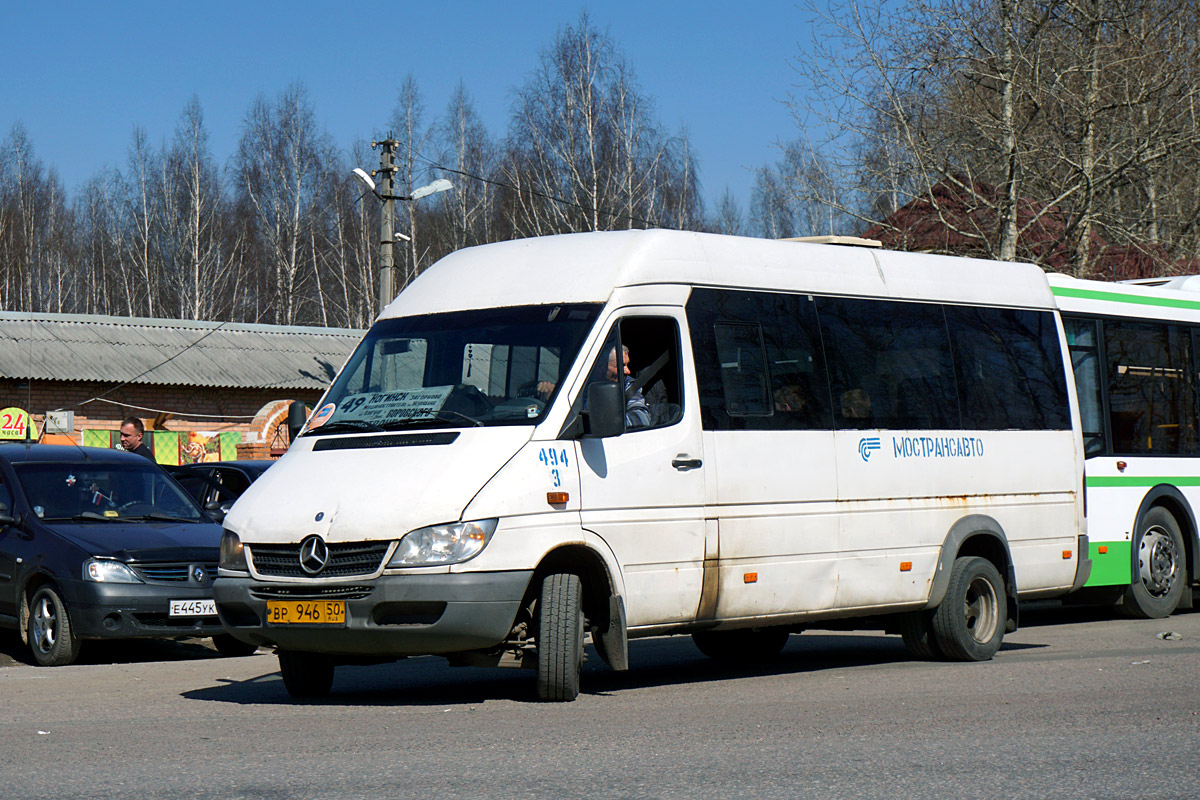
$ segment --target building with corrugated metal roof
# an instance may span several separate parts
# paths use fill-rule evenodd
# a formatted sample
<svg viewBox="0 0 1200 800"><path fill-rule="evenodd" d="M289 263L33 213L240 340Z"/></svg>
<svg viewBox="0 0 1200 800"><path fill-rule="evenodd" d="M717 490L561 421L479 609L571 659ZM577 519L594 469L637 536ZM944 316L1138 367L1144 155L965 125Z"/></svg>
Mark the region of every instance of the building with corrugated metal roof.
<svg viewBox="0 0 1200 800"><path fill-rule="evenodd" d="M259 457L286 447L286 407L292 400L315 403L362 336L362 330L102 316L0 311L0 407L24 408L42 432L48 412L72 412L73 424L67 434L79 444L116 447L121 420L132 415L144 420L147 440L160 463L234 458L239 444L243 456ZM52 414L51 422L62 422L67 413Z"/></svg>

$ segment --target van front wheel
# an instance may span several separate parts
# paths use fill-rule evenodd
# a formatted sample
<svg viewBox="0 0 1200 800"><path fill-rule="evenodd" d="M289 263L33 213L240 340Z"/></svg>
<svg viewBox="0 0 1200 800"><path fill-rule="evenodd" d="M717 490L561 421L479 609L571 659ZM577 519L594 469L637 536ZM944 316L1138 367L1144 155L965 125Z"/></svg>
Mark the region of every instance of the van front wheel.
<svg viewBox="0 0 1200 800"><path fill-rule="evenodd" d="M537 675L537 692L539 700L561 702L574 701L580 692L580 672L583 658L584 640L584 616L582 610L582 584L578 575L567 573L554 573L543 578L538 608L537 651L538 660Z"/></svg>
<svg viewBox="0 0 1200 800"><path fill-rule="evenodd" d="M960 557L954 561L945 597L932 615L933 633L939 650L949 659L964 661L985 661L991 659L1000 647L1007 622L1007 610L1005 586L998 570L990 561L980 557Z"/></svg>

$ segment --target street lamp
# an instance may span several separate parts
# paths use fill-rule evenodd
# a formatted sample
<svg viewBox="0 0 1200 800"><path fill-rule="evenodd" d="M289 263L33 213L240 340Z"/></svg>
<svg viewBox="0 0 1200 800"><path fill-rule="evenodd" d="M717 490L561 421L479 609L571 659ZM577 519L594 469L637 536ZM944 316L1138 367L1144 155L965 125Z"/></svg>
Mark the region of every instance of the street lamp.
<svg viewBox="0 0 1200 800"><path fill-rule="evenodd" d="M449 190L454 187L449 180L441 179L411 191L409 195L393 195L393 176L397 169L394 160L395 149L399 144L396 140L388 139L372 143L372 148L381 147L380 168L370 175L365 170L356 167L351 172L366 188L382 202L381 218L379 307L381 312L394 297L394 263L393 248L395 239L399 237L411 241L410 237L395 233L394 214L394 204L396 200L413 201L432 194ZM381 176L378 186L371 175Z"/></svg>

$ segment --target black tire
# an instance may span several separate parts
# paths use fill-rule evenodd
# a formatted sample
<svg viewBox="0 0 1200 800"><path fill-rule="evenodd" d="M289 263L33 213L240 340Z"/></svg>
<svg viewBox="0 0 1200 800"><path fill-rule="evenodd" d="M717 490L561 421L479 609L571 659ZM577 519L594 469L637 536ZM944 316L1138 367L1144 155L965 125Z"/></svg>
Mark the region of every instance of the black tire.
<svg viewBox="0 0 1200 800"><path fill-rule="evenodd" d="M583 659L584 639L584 616L582 610L582 583L578 575L567 573L554 573L543 579L538 609L537 653L538 657L537 678L537 696L542 701L567 702L575 700L580 691L580 671Z"/></svg>
<svg viewBox="0 0 1200 800"><path fill-rule="evenodd" d="M290 696L297 699L316 698L327 696L331 690L334 674L334 665L332 659L325 654L287 651L280 651L278 655L280 670L286 690Z"/></svg>
<svg viewBox="0 0 1200 800"><path fill-rule="evenodd" d="M62 666L71 664L78 658L82 643L74 636L66 604L53 587L43 586L36 590L30 601L27 628L28 641L35 662L41 666Z"/></svg>
<svg viewBox="0 0 1200 800"><path fill-rule="evenodd" d="M899 615L898 627L904 643L910 654L917 658L925 660L944 660L945 656L939 647L933 630L932 613L928 611L916 611Z"/></svg>
<svg viewBox="0 0 1200 800"><path fill-rule="evenodd" d="M790 632L786 627L767 627L727 630L701 631L692 634L693 642L703 655L716 660L748 664L761 662L778 656L788 641Z"/></svg>
<svg viewBox="0 0 1200 800"><path fill-rule="evenodd" d="M212 641L214 646L221 655L228 657L241 657L251 655L258 651L258 645L244 642L229 634L219 634L212 637Z"/></svg>
<svg viewBox="0 0 1200 800"><path fill-rule="evenodd" d="M1179 604L1187 585L1185 544L1178 523L1166 509L1156 505L1147 512L1132 543L1133 557L1133 580L1123 595L1123 601L1119 608L1124 615L1137 618L1163 618L1173 613Z"/></svg>
<svg viewBox="0 0 1200 800"><path fill-rule="evenodd" d="M948 659L964 661L985 661L992 658L1001 645L1007 622L1007 609L1005 585L996 567L989 561L980 557L962 557L955 559L945 597L932 615L934 638L938 648Z"/></svg>

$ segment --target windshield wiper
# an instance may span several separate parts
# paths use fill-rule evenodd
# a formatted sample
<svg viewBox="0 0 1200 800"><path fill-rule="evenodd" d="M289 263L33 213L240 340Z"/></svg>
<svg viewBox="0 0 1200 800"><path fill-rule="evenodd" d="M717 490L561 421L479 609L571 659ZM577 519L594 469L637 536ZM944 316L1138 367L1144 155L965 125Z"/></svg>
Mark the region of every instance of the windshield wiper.
<svg viewBox="0 0 1200 800"><path fill-rule="evenodd" d="M122 517L125 520L156 520L186 522L196 522L200 521L198 517L185 517L171 514L157 510L144 514Z"/></svg>
<svg viewBox="0 0 1200 800"><path fill-rule="evenodd" d="M483 427L484 423L480 420L463 413L452 410L443 409L433 412L435 416L441 419L440 415L452 415L468 421L475 426Z"/></svg>
<svg viewBox="0 0 1200 800"><path fill-rule="evenodd" d="M374 423L363 420L339 420L341 421L327 423L317 428L307 431L305 435L317 435L327 433L342 431L359 431L382 432L386 429Z"/></svg>
<svg viewBox="0 0 1200 800"><path fill-rule="evenodd" d="M86 511L70 516L45 517L40 519L45 522L54 521L79 521L86 520L91 521L120 522L120 518L112 516L105 516L96 512Z"/></svg>

